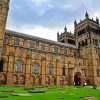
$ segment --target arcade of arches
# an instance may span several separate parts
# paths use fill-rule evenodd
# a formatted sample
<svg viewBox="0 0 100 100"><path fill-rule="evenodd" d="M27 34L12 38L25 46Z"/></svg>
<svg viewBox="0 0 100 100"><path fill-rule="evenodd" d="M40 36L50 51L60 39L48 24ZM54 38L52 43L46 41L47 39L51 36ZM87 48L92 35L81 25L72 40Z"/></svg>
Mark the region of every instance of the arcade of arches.
<svg viewBox="0 0 100 100"><path fill-rule="evenodd" d="M51 63L47 65L47 69L46 69L48 73L48 75L39 75L39 73L41 69L39 62L35 61L36 62L33 62L31 69L31 73L29 74L30 75L23 73L27 70L23 68L24 64L24 62L23 61L18 59L15 63L15 68L14 68L16 72L12 72L8 75L6 74L4 74L4 66L7 64L3 62L5 62L3 59L0 63L1 63L1 67L0 71L1 69L0 78L0 84L8 84L9 82L9 75L10 77L12 81L11 80L10 84L15 85L25 85L26 83L34 86L38 86L42 85L49 86L54 86L58 85L62 86L67 85L73 85L73 83L75 83L74 85L81 85L81 74L77 72L74 76L74 81L72 75L71 76L72 72L69 70L70 73L69 78L66 74L66 66L62 66L61 74L63 75L59 76L54 75L54 65Z"/></svg>

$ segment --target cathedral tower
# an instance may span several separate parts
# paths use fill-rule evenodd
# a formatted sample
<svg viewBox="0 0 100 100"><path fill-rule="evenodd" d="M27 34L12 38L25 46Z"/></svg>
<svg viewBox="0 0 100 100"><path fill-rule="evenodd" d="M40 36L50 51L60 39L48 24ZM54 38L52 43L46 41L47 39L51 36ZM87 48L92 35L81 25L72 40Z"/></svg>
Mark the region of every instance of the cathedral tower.
<svg viewBox="0 0 100 100"><path fill-rule="evenodd" d="M92 19L89 18L89 15L86 11L85 17L86 18L78 23L76 21L74 22L75 30L75 34L77 43L76 43L78 48L80 52L80 55L87 58L87 65L85 71L86 69L86 78L88 79L86 79L88 84L90 85L94 85L94 84L98 85L100 80L99 75L100 77L100 62L99 64L100 60L100 29L99 20L97 17L96 20Z"/></svg>

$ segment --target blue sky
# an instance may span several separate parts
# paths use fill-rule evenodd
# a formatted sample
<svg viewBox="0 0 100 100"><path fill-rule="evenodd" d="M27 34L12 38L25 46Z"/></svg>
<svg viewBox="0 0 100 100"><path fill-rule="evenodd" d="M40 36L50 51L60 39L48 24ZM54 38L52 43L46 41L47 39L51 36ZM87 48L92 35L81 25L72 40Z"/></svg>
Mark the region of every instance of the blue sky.
<svg viewBox="0 0 100 100"><path fill-rule="evenodd" d="M10 0L10 7L7 22L6 28L12 30L24 33L49 39L54 40L56 41L57 35L58 30L60 33L63 32L64 27L66 26L68 31L74 32L74 27L73 23L75 19L76 19L79 23L80 19L84 19L85 12L88 11L90 18L94 18L95 19L96 15L99 19L100 17L100 0Z"/></svg>

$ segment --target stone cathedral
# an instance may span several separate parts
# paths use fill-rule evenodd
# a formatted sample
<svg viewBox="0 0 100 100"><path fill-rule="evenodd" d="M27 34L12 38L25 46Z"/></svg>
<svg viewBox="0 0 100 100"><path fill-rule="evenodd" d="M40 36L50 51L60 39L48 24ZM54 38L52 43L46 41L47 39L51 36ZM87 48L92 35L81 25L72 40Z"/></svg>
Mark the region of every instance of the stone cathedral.
<svg viewBox="0 0 100 100"><path fill-rule="evenodd" d="M57 33L57 41L54 41L34 36L28 35L21 33L5 29L9 8L9 1L11 0L0 0L0 84L9 85L20 85L47 86L53 86L55 85L59 86L72 85L76 85L81 86L85 84L89 85L93 85L95 84L100 87L100 27L99 20L97 17L96 20L92 19L89 18L89 15L86 11L85 17L82 21L78 22L75 19L74 24L74 33L68 32L66 27L64 28L64 32L60 33Z"/></svg>

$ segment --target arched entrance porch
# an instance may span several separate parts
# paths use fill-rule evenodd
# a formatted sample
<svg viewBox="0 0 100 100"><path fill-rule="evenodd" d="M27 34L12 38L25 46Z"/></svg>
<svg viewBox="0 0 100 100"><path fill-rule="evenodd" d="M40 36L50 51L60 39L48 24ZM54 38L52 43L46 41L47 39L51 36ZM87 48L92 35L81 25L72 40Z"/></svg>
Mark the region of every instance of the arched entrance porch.
<svg viewBox="0 0 100 100"><path fill-rule="evenodd" d="M76 72L74 76L74 85L76 86L80 86L81 84L81 73L80 72Z"/></svg>

